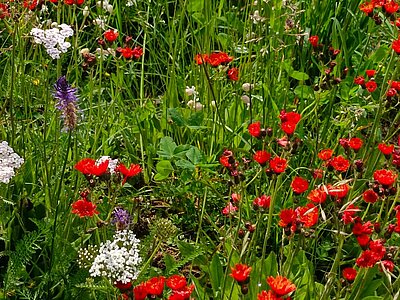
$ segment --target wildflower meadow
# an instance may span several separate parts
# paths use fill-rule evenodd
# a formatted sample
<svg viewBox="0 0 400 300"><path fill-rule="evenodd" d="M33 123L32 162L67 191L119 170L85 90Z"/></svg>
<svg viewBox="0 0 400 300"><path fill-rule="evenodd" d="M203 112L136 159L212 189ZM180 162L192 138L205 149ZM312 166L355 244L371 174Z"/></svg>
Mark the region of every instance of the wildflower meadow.
<svg viewBox="0 0 400 300"><path fill-rule="evenodd" d="M400 299L400 129L400 2L396 0L236 0L0 0L0 299L237 300L393 300Z"/></svg>

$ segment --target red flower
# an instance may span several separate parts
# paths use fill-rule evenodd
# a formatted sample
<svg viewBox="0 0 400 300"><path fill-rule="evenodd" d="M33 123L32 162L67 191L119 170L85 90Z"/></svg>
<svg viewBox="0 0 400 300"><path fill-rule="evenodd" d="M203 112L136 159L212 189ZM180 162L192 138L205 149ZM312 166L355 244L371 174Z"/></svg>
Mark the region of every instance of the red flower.
<svg viewBox="0 0 400 300"><path fill-rule="evenodd" d="M257 152L253 155L253 159L261 165L265 165L267 161L268 162L271 156L271 154L264 150L258 150L260 151L255 151Z"/></svg>
<svg viewBox="0 0 400 300"><path fill-rule="evenodd" d="M75 165L75 169L76 169L85 175L89 175L98 176L98 177L106 173L108 168L109 161L107 160L106 160L99 164L98 163L97 165L95 160L90 158L85 158L81 160Z"/></svg>
<svg viewBox="0 0 400 300"><path fill-rule="evenodd" d="M364 223L358 222L355 223L352 230L353 234L357 236L362 235L369 235L373 233L374 228L373 224L369 221Z"/></svg>
<svg viewBox="0 0 400 300"><path fill-rule="evenodd" d="M270 207L270 205L271 197L269 196L263 195L259 197L258 197L253 201L253 205L255 208L259 208L266 209Z"/></svg>
<svg viewBox="0 0 400 300"><path fill-rule="evenodd" d="M135 58L136 59L140 58L143 54L143 50L141 47L137 46L133 49L129 47L122 48L120 47L116 48L117 52L121 53L122 56L127 59Z"/></svg>
<svg viewBox="0 0 400 300"><path fill-rule="evenodd" d="M325 161L328 160L332 157L333 151L332 149L325 149L321 150L318 154L318 157L323 160Z"/></svg>
<svg viewBox="0 0 400 300"><path fill-rule="evenodd" d="M304 207L298 207L296 210L297 215L299 220L303 225L306 228L314 226L318 221L318 217L319 213L318 209L314 204L310 203L309 203Z"/></svg>
<svg viewBox="0 0 400 300"><path fill-rule="evenodd" d="M166 285L173 290L179 290L185 287L187 283L186 279L184 276L174 274L176 275L171 275L166 281Z"/></svg>
<svg viewBox="0 0 400 300"><path fill-rule="evenodd" d="M194 285L192 284L188 286L186 286L178 290L174 290L168 299L171 300L186 300L190 299L190 296L194 289Z"/></svg>
<svg viewBox="0 0 400 300"><path fill-rule="evenodd" d="M367 189L363 194L363 198L365 202L370 203L375 203L378 199L379 198L378 194L373 191L372 189Z"/></svg>
<svg viewBox="0 0 400 300"><path fill-rule="evenodd" d="M386 92L386 96L390 98L395 96L397 94L397 90L395 88L391 88Z"/></svg>
<svg viewBox="0 0 400 300"><path fill-rule="evenodd" d="M287 160L279 157L276 157L270 160L270 167L275 173L279 174L284 172L287 166Z"/></svg>
<svg viewBox="0 0 400 300"><path fill-rule="evenodd" d="M38 0L24 0L23 3L23 7L26 8L27 8L32 11L33 10L37 7L38 3Z"/></svg>
<svg viewBox="0 0 400 300"><path fill-rule="evenodd" d="M145 300L147 298L148 292L147 294L147 289L146 282L143 282L137 286L133 289L134 297L135 300Z"/></svg>
<svg viewBox="0 0 400 300"><path fill-rule="evenodd" d="M231 267L231 272L230 276L236 280L239 284L247 283L247 282L249 279L250 273L252 269L252 268L244 264L237 264L233 267Z"/></svg>
<svg viewBox="0 0 400 300"><path fill-rule="evenodd" d="M370 237L367 235L364 234L362 235L357 236L357 241L361 247L366 247L368 244L370 240Z"/></svg>
<svg viewBox="0 0 400 300"><path fill-rule="evenodd" d="M356 278L357 274L357 270L353 269L355 268L348 267L344 269L343 268L342 274L345 279L351 282Z"/></svg>
<svg viewBox="0 0 400 300"><path fill-rule="evenodd" d="M64 3L67 5L71 5L75 4L78 5L82 5L84 2L84 0L64 0Z"/></svg>
<svg viewBox="0 0 400 300"><path fill-rule="evenodd" d="M278 300L283 299L274 294L274 292L270 290L271 291L267 291L263 290L262 292L257 295L257 300Z"/></svg>
<svg viewBox="0 0 400 300"><path fill-rule="evenodd" d="M281 129L288 135L292 135L294 132L296 128L296 126L297 124L293 122L283 122L281 125Z"/></svg>
<svg viewBox="0 0 400 300"><path fill-rule="evenodd" d="M344 184L336 186L333 186L329 184L326 187L327 190L329 195L333 197L335 197L341 199L345 197L346 197L347 194L350 188L349 188L348 184Z"/></svg>
<svg viewBox="0 0 400 300"><path fill-rule="evenodd" d="M312 175L314 179L323 178L324 171L320 169L315 169L314 168L313 173Z"/></svg>
<svg viewBox="0 0 400 300"><path fill-rule="evenodd" d="M363 145L363 141L359 138L355 137L349 140L349 147L353 149L355 152L359 151L359 150L362 146Z"/></svg>
<svg viewBox="0 0 400 300"><path fill-rule="evenodd" d="M374 8L374 4L371 2L365 2L363 3L359 6L360 10L364 12L367 15L371 15L373 12Z"/></svg>
<svg viewBox="0 0 400 300"><path fill-rule="evenodd" d="M260 122L256 122L254 123L253 123L248 126L248 130L251 136L256 137L256 138L260 137L261 131L261 124Z"/></svg>
<svg viewBox="0 0 400 300"><path fill-rule="evenodd" d="M239 80L239 72L238 68L231 68L227 71L227 75L230 80L237 81Z"/></svg>
<svg viewBox="0 0 400 300"><path fill-rule="evenodd" d="M9 9L7 4L0 3L0 19L3 19L10 16L10 14Z"/></svg>
<svg viewBox="0 0 400 300"><path fill-rule="evenodd" d="M384 4L384 6L385 12L389 14L392 14L398 11L399 7L399 5L394 1L389 1Z"/></svg>
<svg viewBox="0 0 400 300"><path fill-rule="evenodd" d="M115 41L118 37L119 34L117 30L110 29L104 32L104 37L107 41L111 43Z"/></svg>
<svg viewBox="0 0 400 300"><path fill-rule="evenodd" d="M373 77L375 75L376 71L377 70L366 70L366 73L368 77Z"/></svg>
<svg viewBox="0 0 400 300"><path fill-rule="evenodd" d="M363 76L359 76L354 79L354 83L359 85L363 85L365 84L365 80Z"/></svg>
<svg viewBox="0 0 400 300"><path fill-rule="evenodd" d="M392 49L398 54L400 54L400 39L396 40L394 40L392 44Z"/></svg>
<svg viewBox="0 0 400 300"><path fill-rule="evenodd" d="M371 93L375 91L377 87L377 85L375 81L372 80L368 81L365 85L366 89Z"/></svg>
<svg viewBox="0 0 400 300"><path fill-rule="evenodd" d="M287 112L284 110L283 109L280 113L279 118L281 119L282 123L286 122L290 122L296 124L300 121L301 117L302 116L298 113L294 112Z"/></svg>
<svg viewBox="0 0 400 300"><path fill-rule="evenodd" d="M293 180L291 184L291 187L296 194L300 194L308 190L309 184L307 180L301 177L296 176Z"/></svg>
<svg viewBox="0 0 400 300"><path fill-rule="evenodd" d="M374 266L378 260L375 258L377 258L374 252L370 250L366 250L362 252L362 254L356 260L356 265L360 267L369 268Z"/></svg>
<svg viewBox="0 0 400 300"><path fill-rule="evenodd" d="M319 46L318 45L319 38L316 34L315 36L310 36L309 39L310 44L315 48Z"/></svg>
<svg viewBox="0 0 400 300"><path fill-rule="evenodd" d="M388 260L382 260L381 262L383 266L383 268L384 268L390 272L393 273L394 267L395 266L393 262L394 261Z"/></svg>
<svg viewBox="0 0 400 300"><path fill-rule="evenodd" d="M208 62L208 55L206 54L197 54L194 58L195 61L197 65L200 65L204 63Z"/></svg>
<svg viewBox="0 0 400 300"><path fill-rule="evenodd" d="M284 209L279 213L280 220L278 224L278 225L282 227L286 227L290 226L294 223L296 222L297 216L297 215L294 209Z"/></svg>
<svg viewBox="0 0 400 300"><path fill-rule="evenodd" d="M340 155L335 157L334 157L329 161L329 165L333 167L336 170L340 172L345 172L349 169L350 165L349 161L342 156Z"/></svg>
<svg viewBox="0 0 400 300"><path fill-rule="evenodd" d="M228 216L234 214L234 212L238 210L239 209L235 206L230 202L229 202L226 207L222 210L222 214L226 216Z"/></svg>
<svg viewBox="0 0 400 300"><path fill-rule="evenodd" d="M229 157L222 155L224 156L221 156L219 160L222 166L223 164L223 166L228 168L232 166L231 165L229 162L230 157L229 159Z"/></svg>
<svg viewBox="0 0 400 300"><path fill-rule="evenodd" d="M378 145L378 149L385 155L389 155L392 154L392 153L394 149L394 145L390 144L381 143Z"/></svg>
<svg viewBox="0 0 400 300"><path fill-rule="evenodd" d="M374 180L381 184L385 186L390 186L394 184L396 180L397 176L393 171L389 170L381 169L383 170L378 170L374 172L373 177L374 175Z"/></svg>
<svg viewBox="0 0 400 300"><path fill-rule="evenodd" d="M390 81L392 80L388 81L388 83L390 86L392 88L397 89L395 90L400 91L400 81Z"/></svg>
<svg viewBox="0 0 400 300"><path fill-rule="evenodd" d="M275 294L279 296L283 296L288 294L296 290L296 287L290 280L283 276L277 275L276 277L270 276L267 278L267 282Z"/></svg>
<svg viewBox="0 0 400 300"><path fill-rule="evenodd" d="M327 197L327 194L324 188L322 186L321 188L312 190L311 191L307 197L307 199L315 203L316 203L320 204L325 202Z"/></svg>
<svg viewBox="0 0 400 300"><path fill-rule="evenodd" d="M150 295L160 297L162 294L164 289L165 277L161 276L157 277L154 277L150 279L146 282L146 290L148 295Z"/></svg>
<svg viewBox="0 0 400 300"><path fill-rule="evenodd" d="M222 64L228 63L232 61L234 57L230 57L227 53L223 52L215 52L209 55L211 56L208 57L208 61L207 61L211 66L216 67Z"/></svg>
<svg viewBox="0 0 400 300"><path fill-rule="evenodd" d="M343 213L342 217L342 221L343 221L345 225L352 223L356 220L355 214L359 211L361 210L357 207L353 205L355 204L349 204L351 205L347 206Z"/></svg>
<svg viewBox="0 0 400 300"><path fill-rule="evenodd" d="M95 214L99 214L100 213L96 210L97 206L93 203L85 199L82 199L78 200L71 205L72 207L72 213L77 215L81 218L86 217L91 217Z"/></svg>
<svg viewBox="0 0 400 300"><path fill-rule="evenodd" d="M123 292L123 291L131 288L132 287L132 283L131 282L123 283L119 281L115 283L114 286L119 289L119 290Z"/></svg>
<svg viewBox="0 0 400 300"><path fill-rule="evenodd" d="M124 164L120 163L116 168L116 172L117 172L121 173L124 177L122 184L123 186L127 180L127 179L135 176L141 173L142 171L140 165L136 164L131 164L129 169L127 168L126 167Z"/></svg>

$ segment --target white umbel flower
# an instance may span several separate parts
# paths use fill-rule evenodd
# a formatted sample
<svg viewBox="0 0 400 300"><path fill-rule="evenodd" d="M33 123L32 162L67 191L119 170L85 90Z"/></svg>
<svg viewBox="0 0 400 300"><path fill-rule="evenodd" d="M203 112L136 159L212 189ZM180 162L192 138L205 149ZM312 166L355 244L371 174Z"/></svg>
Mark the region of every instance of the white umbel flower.
<svg viewBox="0 0 400 300"><path fill-rule="evenodd" d="M24 160L24 159L19 156L18 154L14 153L14 150L10 147L9 147L7 142L3 140L0 144L0 182L7 183L9 183L10 179L15 176L15 169L17 169L23 164Z"/></svg>
<svg viewBox="0 0 400 300"><path fill-rule="evenodd" d="M98 277L102 276L110 279L115 283L117 282L126 283L130 282L138 277L139 272L138 267L142 260L139 254L138 246L140 242L132 231L128 230L123 230L115 233L113 237L113 241L108 240L100 245L100 249L89 271L91 277Z"/></svg>

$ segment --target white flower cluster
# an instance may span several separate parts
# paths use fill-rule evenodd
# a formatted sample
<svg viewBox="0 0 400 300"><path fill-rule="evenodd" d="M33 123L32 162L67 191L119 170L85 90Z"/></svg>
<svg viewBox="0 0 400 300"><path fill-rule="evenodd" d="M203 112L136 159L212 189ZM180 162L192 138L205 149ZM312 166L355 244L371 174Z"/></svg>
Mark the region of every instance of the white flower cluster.
<svg viewBox="0 0 400 300"><path fill-rule="evenodd" d="M192 87L186 86L185 92L188 97L194 96L193 97L193 99L188 101L187 103L188 107L197 111L201 110L203 109L203 105L199 102L198 93L193 85Z"/></svg>
<svg viewBox="0 0 400 300"><path fill-rule="evenodd" d="M10 180L15 174L14 168L15 169L19 168L23 163L24 159L19 156L18 154L14 153L14 150L10 147L9 147L7 142L5 141L4 141L0 143L0 182L7 183L9 183Z"/></svg>
<svg viewBox="0 0 400 300"><path fill-rule="evenodd" d="M114 281L114 283L118 282L127 283L136 279L139 273L138 266L142 260L139 255L138 247L140 242L132 231L128 230L123 230L115 233L113 237L113 241L108 240L100 245L99 253L95 258L89 272L92 277L104 276Z"/></svg>
<svg viewBox="0 0 400 300"><path fill-rule="evenodd" d="M104 0L100 1L97 1L96 4L97 7L102 8L108 12L108 13L112 14L113 12L113 6L107 1L109 0Z"/></svg>
<svg viewBox="0 0 400 300"><path fill-rule="evenodd" d="M108 169L111 175L115 173L115 170L119 162L119 160L117 159L111 159L111 157L109 156L103 156L96 160L96 164L97 166L106 161L108 161Z"/></svg>
<svg viewBox="0 0 400 300"><path fill-rule="evenodd" d="M73 36L73 29L69 25L63 24L59 24L53 23L51 29L45 29L45 30L38 28L34 28L30 31L30 35L34 36L34 42L37 44L43 44L46 49L47 53L54 59L59 59L61 53L65 53L71 45L70 43L65 41L66 38Z"/></svg>

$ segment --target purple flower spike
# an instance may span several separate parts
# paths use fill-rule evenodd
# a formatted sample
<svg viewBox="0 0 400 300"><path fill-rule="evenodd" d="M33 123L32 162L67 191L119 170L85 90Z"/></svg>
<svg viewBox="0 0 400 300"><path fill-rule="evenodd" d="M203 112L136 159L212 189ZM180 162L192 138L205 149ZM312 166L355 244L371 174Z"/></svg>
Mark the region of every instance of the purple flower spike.
<svg viewBox="0 0 400 300"><path fill-rule="evenodd" d="M61 111L64 124L64 130L69 131L75 129L77 125L78 120L77 113L78 109L77 104L78 98L76 94L77 93L77 89L70 86L67 81L65 76L61 76L54 85L54 91L53 95L58 101L56 108Z"/></svg>
<svg viewBox="0 0 400 300"><path fill-rule="evenodd" d="M128 211L124 210L123 208L117 207L116 207L113 212L113 218L111 222L112 224L116 224L118 230L119 229L120 230L128 228L131 223L132 219L132 218Z"/></svg>

